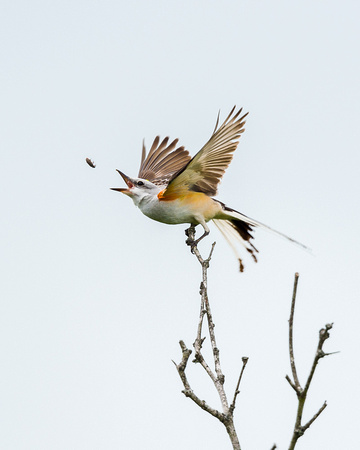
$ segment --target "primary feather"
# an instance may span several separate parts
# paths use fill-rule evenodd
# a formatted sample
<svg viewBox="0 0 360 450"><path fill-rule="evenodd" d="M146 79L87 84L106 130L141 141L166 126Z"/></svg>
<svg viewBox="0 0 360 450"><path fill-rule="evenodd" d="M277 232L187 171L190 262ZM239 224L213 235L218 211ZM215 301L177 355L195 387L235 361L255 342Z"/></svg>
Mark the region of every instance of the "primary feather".
<svg viewBox="0 0 360 450"><path fill-rule="evenodd" d="M180 195L184 192L189 190L203 193L209 196L214 196L217 192L217 187L226 169L229 165L233 157L233 152L236 150L240 137L244 130L245 120L247 113L240 117L242 108L234 115L235 107L234 107L221 126L217 129L218 120L214 131L208 142L202 148L179 172L174 174L170 180L167 188L163 195L164 199L167 195L172 196L175 194Z"/></svg>
<svg viewBox="0 0 360 450"><path fill-rule="evenodd" d="M185 166L191 158L188 151L184 149L183 146L176 148L178 140L177 138L168 145L169 137L164 138L162 142L159 145L160 139L157 135L152 145L147 156L146 155L146 150L144 142L143 144L142 157L138 177L144 179L148 180L157 185L167 185L172 176Z"/></svg>

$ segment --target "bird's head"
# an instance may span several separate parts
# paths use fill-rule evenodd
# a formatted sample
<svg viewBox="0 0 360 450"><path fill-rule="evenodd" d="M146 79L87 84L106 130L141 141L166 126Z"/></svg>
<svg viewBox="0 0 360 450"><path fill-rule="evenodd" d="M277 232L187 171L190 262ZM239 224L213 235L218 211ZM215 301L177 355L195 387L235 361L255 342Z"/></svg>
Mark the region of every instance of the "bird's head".
<svg viewBox="0 0 360 450"><path fill-rule="evenodd" d="M126 175L120 171L116 169L121 176L125 182L128 188L109 188L115 191L121 192L132 198L135 204L138 204L144 196L149 195L156 195L160 191L159 187L147 180L139 178L131 178Z"/></svg>

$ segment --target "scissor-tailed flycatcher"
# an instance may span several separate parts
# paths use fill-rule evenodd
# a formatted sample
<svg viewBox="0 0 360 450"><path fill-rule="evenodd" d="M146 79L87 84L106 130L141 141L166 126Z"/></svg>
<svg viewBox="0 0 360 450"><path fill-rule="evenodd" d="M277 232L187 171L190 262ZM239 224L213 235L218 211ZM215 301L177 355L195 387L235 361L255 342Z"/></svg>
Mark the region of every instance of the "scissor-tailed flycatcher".
<svg viewBox="0 0 360 450"><path fill-rule="evenodd" d="M209 140L197 154L192 158L184 147L177 147L178 139L168 144L168 136L160 144L160 137L156 137L148 154L143 143L142 156L138 178L131 178L117 170L127 184L127 188L111 188L129 196L145 215L154 220L168 224L177 224L188 223L194 226L201 224L205 232L200 238L187 243L193 247L210 232L206 222L212 220L224 236L237 255L240 265L240 272L244 269L242 261L237 253L234 241L239 241L251 255L255 262L257 250L251 242L253 238L251 234L253 227L260 227L276 233L305 248L305 246L279 232L228 207L221 202L212 198L217 192L217 187L225 171L232 159L241 135L244 131L245 118L247 114L241 115L242 109L236 112L234 107L222 125L218 128L219 116L216 123L215 129Z"/></svg>

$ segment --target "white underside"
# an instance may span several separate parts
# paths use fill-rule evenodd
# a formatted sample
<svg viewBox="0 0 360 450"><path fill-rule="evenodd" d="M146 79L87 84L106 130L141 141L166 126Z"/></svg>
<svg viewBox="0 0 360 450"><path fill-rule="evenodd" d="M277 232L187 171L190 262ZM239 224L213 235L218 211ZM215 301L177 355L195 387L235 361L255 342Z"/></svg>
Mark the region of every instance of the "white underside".
<svg viewBox="0 0 360 450"><path fill-rule="evenodd" d="M192 213L179 201L173 201L169 202L161 201L155 196L146 196L141 199L138 205L137 205L143 214L152 219L163 223L170 224L193 223L195 219Z"/></svg>

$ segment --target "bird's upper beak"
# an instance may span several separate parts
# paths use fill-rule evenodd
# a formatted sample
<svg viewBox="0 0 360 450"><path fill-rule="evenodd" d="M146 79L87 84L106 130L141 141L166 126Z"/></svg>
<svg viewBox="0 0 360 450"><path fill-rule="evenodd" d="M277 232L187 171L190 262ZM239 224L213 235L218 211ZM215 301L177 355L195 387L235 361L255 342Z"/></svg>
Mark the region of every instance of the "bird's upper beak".
<svg viewBox="0 0 360 450"><path fill-rule="evenodd" d="M134 185L130 178L126 175L117 169L116 169L117 171L121 176L127 185L128 186L128 190L127 188L109 188L115 191L121 192L127 195L131 194L130 193L130 190Z"/></svg>

